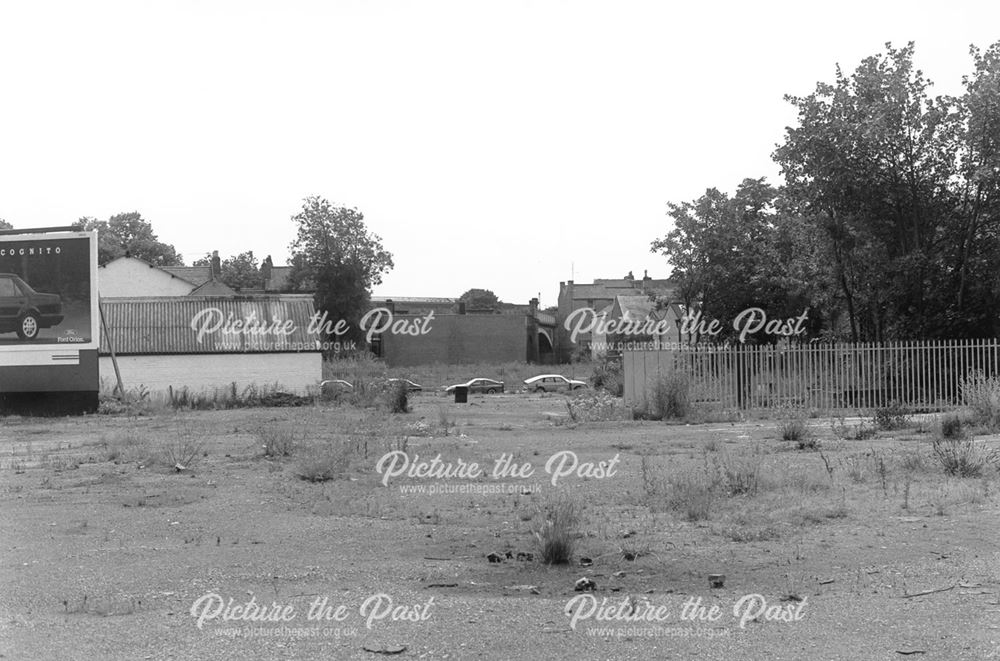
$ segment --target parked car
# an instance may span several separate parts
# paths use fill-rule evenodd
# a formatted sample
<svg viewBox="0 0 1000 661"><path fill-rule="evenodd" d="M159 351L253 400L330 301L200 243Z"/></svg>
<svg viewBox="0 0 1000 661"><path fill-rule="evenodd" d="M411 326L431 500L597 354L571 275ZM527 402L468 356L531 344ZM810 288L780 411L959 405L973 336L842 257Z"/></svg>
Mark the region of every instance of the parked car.
<svg viewBox="0 0 1000 661"><path fill-rule="evenodd" d="M391 378L387 379L387 383L392 384L398 382L402 382L406 384L408 392L418 392L423 390L423 387L419 384L416 383L411 380L402 378Z"/></svg>
<svg viewBox="0 0 1000 661"><path fill-rule="evenodd" d="M587 383L583 381L571 379L558 374L548 374L536 376L523 381L528 391L543 392L568 391L581 389L589 387Z"/></svg>
<svg viewBox="0 0 1000 661"><path fill-rule="evenodd" d="M21 340L31 340L37 337L41 329L56 326L63 321L62 304L59 295L36 292L16 274L0 273L0 333L15 332Z"/></svg>
<svg viewBox="0 0 1000 661"><path fill-rule="evenodd" d="M504 382L486 378L475 378L465 383L452 385L445 388L445 393L452 393L458 387L467 387L469 393L475 393L492 394L504 392Z"/></svg>
<svg viewBox="0 0 1000 661"><path fill-rule="evenodd" d="M354 385L344 379L329 379L327 380L323 380L320 384L320 392L324 395L330 395L338 393L349 392L354 390Z"/></svg>

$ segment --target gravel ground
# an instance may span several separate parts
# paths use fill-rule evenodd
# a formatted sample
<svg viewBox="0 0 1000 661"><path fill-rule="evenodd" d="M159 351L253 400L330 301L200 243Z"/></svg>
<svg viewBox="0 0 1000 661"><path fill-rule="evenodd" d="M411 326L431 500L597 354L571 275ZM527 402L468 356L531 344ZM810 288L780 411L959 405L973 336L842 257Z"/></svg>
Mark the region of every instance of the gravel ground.
<svg viewBox="0 0 1000 661"><path fill-rule="evenodd" d="M607 479L568 478L553 490L586 504L577 552L594 560L561 567L516 559L516 553L535 551L527 520L518 514L546 493L515 497L406 494L380 484L368 458L331 483L315 484L298 479L296 457L270 461L254 455L260 425L307 425L312 439L333 439L348 424L342 411L221 411L137 419L96 417L57 421L15 420L0 424L3 464L0 473L0 655L5 659L536 659L1000 659L1000 531L995 479L956 484L925 475L907 489L908 509L901 509L903 484L891 473L885 486L874 476L809 495L805 489L739 505L777 526L759 539L735 541L728 525L757 530L736 507L695 524L670 513L652 513L640 501L643 456L651 453L678 466L699 466L706 442L734 449L749 442L764 444L772 472L824 471L816 453L785 452L775 439L774 425L766 422L690 426L625 423L568 424L553 418L561 400L553 397L475 399L466 409L426 396L398 424L434 428L442 414L456 423L447 436L420 431L409 440L408 453L494 460L503 452L540 466L554 452L570 449L583 460L621 459L618 474ZM107 461L107 444L128 433L162 443L183 432L205 437L207 455L183 473L126 460ZM845 466L866 452L890 452L902 439L885 437L857 444L827 441L829 457ZM224 620L210 594L238 606L252 600L272 615L286 607L285 621ZM840 498L848 514L791 524L787 512ZM568 604L587 608L604 600L609 612L646 614L636 621L579 617L573 629ZM773 615L741 623L733 610L742 597L755 594L765 599ZM340 613L329 622L308 618L317 601ZM596 592L576 593L572 585L584 575L596 581ZM726 573L724 588L709 589L709 573ZM698 599L704 620L681 611ZM641 556L627 561L619 551L634 544ZM488 552L499 552L504 562L487 563Z"/></svg>

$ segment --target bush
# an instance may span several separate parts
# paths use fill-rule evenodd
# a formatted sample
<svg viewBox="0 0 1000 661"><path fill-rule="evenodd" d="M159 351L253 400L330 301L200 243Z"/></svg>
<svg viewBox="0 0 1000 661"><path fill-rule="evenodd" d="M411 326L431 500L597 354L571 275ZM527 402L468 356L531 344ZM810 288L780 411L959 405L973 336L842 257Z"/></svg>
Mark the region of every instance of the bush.
<svg viewBox="0 0 1000 661"><path fill-rule="evenodd" d="M264 456L271 458L277 458L291 455L297 443L296 435L293 431L283 427L275 426L262 426L255 432L261 442L261 444Z"/></svg>
<svg viewBox="0 0 1000 661"><path fill-rule="evenodd" d="M649 417L654 420L681 419L688 415L690 411L690 379L687 374L677 371L673 371L666 375L657 377L652 383L649 392L647 407Z"/></svg>
<svg viewBox="0 0 1000 661"><path fill-rule="evenodd" d="M409 395L408 386L405 381L392 381L387 386L384 396L387 410L391 413L405 413L409 411L408 398Z"/></svg>
<svg viewBox="0 0 1000 661"><path fill-rule="evenodd" d="M339 478L349 469L351 460L351 454L348 447L342 443L335 442L309 448L302 456L296 468L296 473L301 479L313 482L322 482Z"/></svg>
<svg viewBox="0 0 1000 661"><path fill-rule="evenodd" d="M945 439L963 439L966 435L963 425L963 421L958 414L947 414L941 419L940 426L940 435Z"/></svg>
<svg viewBox="0 0 1000 661"><path fill-rule="evenodd" d="M118 434L110 440L105 440L105 460L117 463L135 463L148 465L156 462L156 458L150 447L150 443L135 430L127 430Z"/></svg>
<svg viewBox="0 0 1000 661"><path fill-rule="evenodd" d="M677 473L667 477L667 486L666 503L670 509L683 515L686 520L694 522L709 519L716 495L717 485L710 480L706 475L698 473Z"/></svg>
<svg viewBox="0 0 1000 661"><path fill-rule="evenodd" d="M947 474L960 477L979 477L987 465L991 463L998 463L999 458L995 450L990 450L986 445L967 438L936 438L932 443L933 452Z"/></svg>
<svg viewBox="0 0 1000 661"><path fill-rule="evenodd" d="M624 392L623 369L621 360L611 359L595 365L591 379L591 383L595 389L604 389L613 396L618 397L622 397Z"/></svg>
<svg viewBox="0 0 1000 661"><path fill-rule="evenodd" d="M844 418L841 417L836 420L831 422L831 430L836 438L847 440L867 440L873 438L876 434L876 428L866 425L862 419L857 425L850 425L846 423Z"/></svg>
<svg viewBox="0 0 1000 661"><path fill-rule="evenodd" d="M186 387L175 389L172 386L168 387L168 397L170 405L174 410L188 409L195 410L212 410L257 407L294 407L312 404L314 400L310 397L305 397L282 391L281 386L277 383L260 387L252 383L239 390L237 382L233 382L227 387L195 392Z"/></svg>
<svg viewBox="0 0 1000 661"><path fill-rule="evenodd" d="M204 436L186 433L165 444L162 449L164 463L181 470L191 468L202 457L207 455Z"/></svg>
<svg viewBox="0 0 1000 661"><path fill-rule="evenodd" d="M894 403L889 406L876 409L872 419L874 426L880 430L889 431L905 427L909 421L909 415L908 411L897 403Z"/></svg>
<svg viewBox="0 0 1000 661"><path fill-rule="evenodd" d="M540 507L537 516L539 523L533 533L539 545L541 558L547 564L565 564L571 562L575 545L575 529L578 524L582 508L577 502L566 496L562 496L551 500Z"/></svg>
<svg viewBox="0 0 1000 661"><path fill-rule="evenodd" d="M586 391L566 401L571 419L575 422L587 422L624 420L628 418L628 413L620 399L605 391Z"/></svg>
<svg viewBox="0 0 1000 661"><path fill-rule="evenodd" d="M967 375L960 383L960 390L965 404L972 409L978 423L993 429L1000 428L1000 376L987 377L982 370Z"/></svg>
<svg viewBox="0 0 1000 661"><path fill-rule="evenodd" d="M778 428L784 441L796 442L799 449L814 449L818 446L818 442L809 427L804 412L792 412L790 415L779 422Z"/></svg>
<svg viewBox="0 0 1000 661"><path fill-rule="evenodd" d="M643 488L649 507L654 510L662 507L679 514L688 521L699 521L709 519L719 488L718 477L707 470L703 472L661 472L661 468L655 464L653 458L643 454L640 467Z"/></svg>
<svg viewBox="0 0 1000 661"><path fill-rule="evenodd" d="M711 465L706 466L706 471L710 473L713 469L719 482L729 496L756 495L760 481L760 474L762 459L757 449L737 452L721 452L712 455Z"/></svg>

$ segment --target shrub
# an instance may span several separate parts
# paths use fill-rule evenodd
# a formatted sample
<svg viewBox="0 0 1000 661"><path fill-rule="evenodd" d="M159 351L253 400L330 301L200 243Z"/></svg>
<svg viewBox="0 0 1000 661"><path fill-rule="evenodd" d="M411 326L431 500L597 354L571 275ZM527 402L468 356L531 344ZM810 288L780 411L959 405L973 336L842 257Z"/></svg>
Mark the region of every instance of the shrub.
<svg viewBox="0 0 1000 661"><path fill-rule="evenodd" d="M204 450L205 442L204 437L189 433L185 433L164 445L162 450L164 461L171 466L180 469L189 469L203 456L208 453Z"/></svg>
<svg viewBox="0 0 1000 661"><path fill-rule="evenodd" d="M168 397L170 405L174 410L188 409L195 410L212 410L257 407L274 407L301 406L313 403L313 397L304 397L283 391L279 383L261 386L252 383L239 390L237 382L232 382L228 387L194 392L187 387L175 389L172 386L168 388Z"/></svg>
<svg viewBox="0 0 1000 661"><path fill-rule="evenodd" d="M126 430L105 443L105 460L117 463L132 463L149 464L155 462L147 440L140 436L136 430Z"/></svg>
<svg viewBox="0 0 1000 661"><path fill-rule="evenodd" d="M902 454L899 458L899 464L905 474L911 474L926 471L924 455L917 451L910 451Z"/></svg>
<svg viewBox="0 0 1000 661"><path fill-rule="evenodd" d="M660 469L648 455L643 455L641 459L641 471L642 485L648 504L653 510L661 506L679 514L689 521L698 521L708 519L718 490L718 481L708 472L671 472L661 473Z"/></svg>
<svg viewBox="0 0 1000 661"><path fill-rule="evenodd" d="M385 390L384 397L387 410L391 413L405 413L409 411L408 396L409 396L408 387L405 381L394 381L389 383Z"/></svg>
<svg viewBox="0 0 1000 661"><path fill-rule="evenodd" d="M1000 428L1000 376L987 377L982 370L968 374L960 383L960 391L966 405L971 408L979 423L993 429Z"/></svg>
<svg viewBox="0 0 1000 661"><path fill-rule="evenodd" d="M623 369L621 360L611 359L595 365L591 379L591 383L595 389L603 389L615 397L622 397L624 389L623 374Z"/></svg>
<svg viewBox="0 0 1000 661"><path fill-rule="evenodd" d="M705 474L697 473L675 473L667 478L667 486L666 503L670 509L683 515L686 520L694 522L709 519L716 494L716 486Z"/></svg>
<svg viewBox="0 0 1000 661"><path fill-rule="evenodd" d="M967 438L951 438L946 437L933 439L932 448L935 456L947 474L960 477L978 477L983 474L983 470L989 463L998 463L999 458L995 450L990 450L986 445Z"/></svg>
<svg viewBox="0 0 1000 661"><path fill-rule="evenodd" d="M739 452L722 452L712 455L711 462L706 464L706 471L717 475L723 489L729 496L748 495L754 495L758 490L762 460L760 453L756 450L748 451L744 450Z"/></svg>
<svg viewBox="0 0 1000 661"><path fill-rule="evenodd" d="M549 500L540 507L536 517L540 521L533 533L540 547L540 555L545 564L566 564L572 560L575 543L575 529L578 524L582 508L576 501L567 496L563 496Z"/></svg>
<svg viewBox="0 0 1000 661"><path fill-rule="evenodd" d="M963 427L963 421L959 415L952 413L942 417L940 424L940 435L945 439L961 439L965 437L966 433Z"/></svg>
<svg viewBox="0 0 1000 661"><path fill-rule="evenodd" d="M797 442L799 449L814 449L819 445L808 425L804 411L790 411L789 415L780 421L778 427L783 441Z"/></svg>
<svg viewBox="0 0 1000 661"><path fill-rule="evenodd" d="M835 437L846 440L867 440L872 438L876 435L876 431L874 427L868 425L862 420L856 425L851 425L846 423L843 417L841 417L831 423L831 430Z"/></svg>
<svg viewBox="0 0 1000 661"><path fill-rule="evenodd" d="M685 373L678 371L673 371L668 374L658 377L652 382L649 392L649 399L647 407L649 417L656 420L675 419L685 418L690 411L690 378Z"/></svg>
<svg viewBox="0 0 1000 661"><path fill-rule="evenodd" d="M296 435L293 431L283 427L275 426L262 426L255 432L260 441L264 456L274 458L289 456L291 455L297 443Z"/></svg>
<svg viewBox="0 0 1000 661"><path fill-rule="evenodd" d="M885 431L889 431L905 427L909 421L909 415L908 411L897 403L894 403L889 406L876 409L873 415L872 422L877 429Z"/></svg>
<svg viewBox="0 0 1000 661"><path fill-rule="evenodd" d="M302 456L296 468L296 475L302 479L313 482L322 482L339 478L347 471L350 465L351 455L346 445L342 443L333 442L309 448Z"/></svg>
<svg viewBox="0 0 1000 661"><path fill-rule="evenodd" d="M566 401L571 419L575 422L610 421L627 419L628 413L621 400L605 391L586 391Z"/></svg>

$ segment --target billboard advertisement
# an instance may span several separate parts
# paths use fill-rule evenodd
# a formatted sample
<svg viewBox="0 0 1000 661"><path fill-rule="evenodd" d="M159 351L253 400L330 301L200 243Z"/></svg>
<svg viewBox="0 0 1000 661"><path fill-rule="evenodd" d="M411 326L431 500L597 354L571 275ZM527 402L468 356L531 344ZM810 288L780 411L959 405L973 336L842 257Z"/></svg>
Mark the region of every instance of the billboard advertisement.
<svg viewBox="0 0 1000 661"><path fill-rule="evenodd" d="M0 353L20 352L51 355L54 350L63 353L97 349L99 344L99 315L97 289L97 241L94 232L63 232L0 235Z"/></svg>

